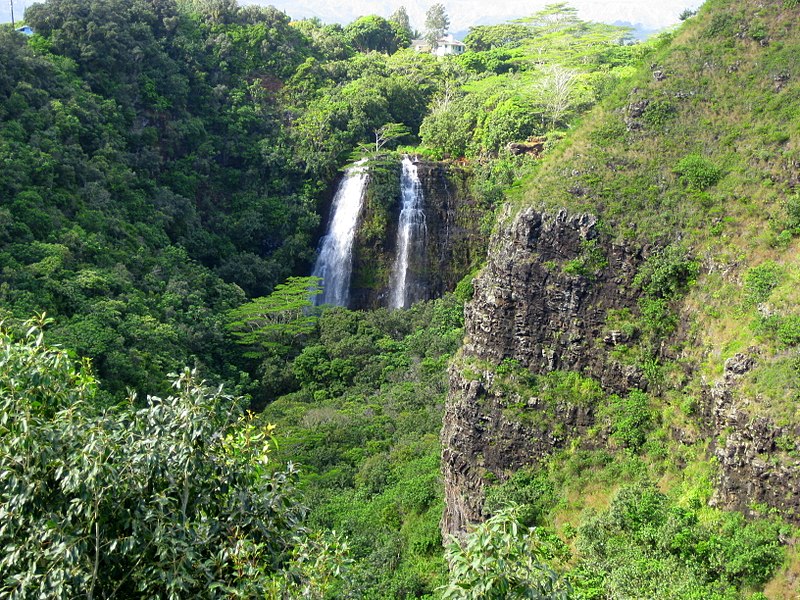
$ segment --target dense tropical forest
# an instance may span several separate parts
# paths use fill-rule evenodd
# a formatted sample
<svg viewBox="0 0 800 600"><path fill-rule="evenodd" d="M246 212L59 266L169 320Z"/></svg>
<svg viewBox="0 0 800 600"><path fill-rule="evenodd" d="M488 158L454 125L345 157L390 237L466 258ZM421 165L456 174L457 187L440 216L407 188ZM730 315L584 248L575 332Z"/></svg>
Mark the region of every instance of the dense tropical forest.
<svg viewBox="0 0 800 600"><path fill-rule="evenodd" d="M716 480L715 443L703 437L695 372L719 377L722 358L758 342L779 358L747 376L747 384L784 427L776 453L796 458L792 408L782 401L795 388L798 317L792 313L795 268L791 266L800 211L790 172L797 163L796 28L797 2L773 2L761 9L715 0L675 31L638 43L624 27L585 22L567 4L555 4L511 23L470 28L464 53L442 57L410 47L417 37L434 46L449 28L447 13L435 3L417 32L402 8L388 18L368 14L345 26L290 18L280 11L224 0L48 0L26 9L30 37L0 24L0 598L656 598L734 600L790 597L797 566L795 518L765 501L736 512L710 505ZM586 369L536 368L510 352L495 362L477 354L473 324L490 281L476 278L507 235L509 219L530 207L601 214L600 236L582 241L574 258L534 257L528 260L586 289L601 285L629 243L636 302L609 310L599 345L633 376L621 390ZM398 211L398 166L403 155L464 173L456 195L469 196L478 234L469 238L471 261L452 265L448 293L405 309L314 306L321 281L310 275L344 168L363 158L371 178L366 240ZM484 418L481 432L506 419L551 441L553 449L504 469L481 468L480 519L452 537L441 517L454 501L443 482L442 459L450 451L441 426L461 380L488 390L483 407L502 400L502 418ZM744 254L734 238L742 213L755 217L769 205L770 228ZM692 354L690 328L714 331L725 351ZM755 110L757 127L719 122L768 94L769 108ZM556 420L563 406L594 418L580 437ZM772 80L742 89L725 78L765 66ZM686 325L680 302L699 307L704 317ZM720 107L698 106L702 89L712 86ZM746 160L715 154L718 144L749 154ZM711 255L730 257L725 268L708 267ZM753 322L745 334L736 333L735 317ZM697 50L714 69L685 58ZM743 286L724 278L741 267ZM484 450L505 444L503 429ZM664 80L675 89L647 91ZM531 403L556 408L530 413Z"/></svg>

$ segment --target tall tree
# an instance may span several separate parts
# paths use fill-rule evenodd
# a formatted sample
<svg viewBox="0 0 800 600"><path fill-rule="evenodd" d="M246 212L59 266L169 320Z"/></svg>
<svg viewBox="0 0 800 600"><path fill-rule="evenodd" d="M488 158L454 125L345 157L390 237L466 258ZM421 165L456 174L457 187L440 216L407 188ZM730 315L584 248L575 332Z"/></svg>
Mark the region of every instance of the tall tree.
<svg viewBox="0 0 800 600"><path fill-rule="evenodd" d="M544 108L544 113L549 119L554 129L559 122L568 112L573 105L573 99L577 74L575 70L556 65L552 65L547 68L544 78L539 83L540 100Z"/></svg>
<svg viewBox="0 0 800 600"><path fill-rule="evenodd" d="M413 36L413 32L408 14L404 6L401 6L390 16L389 21L395 25L400 30L406 33L410 41Z"/></svg>
<svg viewBox="0 0 800 600"><path fill-rule="evenodd" d="M391 22L377 15L370 15L361 17L344 28L345 39L356 49L362 52L376 51L388 54L396 52L399 47L407 44L406 35L402 32Z"/></svg>
<svg viewBox="0 0 800 600"><path fill-rule="evenodd" d="M436 48L439 39L443 37L448 31L450 23L447 14L443 5L438 3L431 6L426 13L425 29L426 33L425 38L432 48Z"/></svg>
<svg viewBox="0 0 800 600"><path fill-rule="evenodd" d="M277 285L273 293L266 297L261 297L229 311L229 321L227 327L237 339L238 343L254 347L253 351L245 354L254 357L260 357L266 352L284 352L289 348L296 338L313 330L317 321L317 315L307 314L306 309L312 306L311 297L321 293L318 277L289 277L285 283Z"/></svg>

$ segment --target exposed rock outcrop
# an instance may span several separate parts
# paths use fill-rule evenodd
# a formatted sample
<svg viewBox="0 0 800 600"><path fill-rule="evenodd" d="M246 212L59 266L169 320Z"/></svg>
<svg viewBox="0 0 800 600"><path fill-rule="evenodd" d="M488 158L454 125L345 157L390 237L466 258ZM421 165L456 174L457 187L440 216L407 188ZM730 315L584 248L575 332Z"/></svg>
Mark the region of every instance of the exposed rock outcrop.
<svg viewBox="0 0 800 600"><path fill-rule="evenodd" d="M719 461L719 475L712 504L727 508L748 512L755 503L777 509L790 520L800 523L800 461L796 456L800 427L779 427L765 417L754 417L745 404L749 401L737 393L740 379L758 363L758 357L752 352L738 354L726 361L723 378L703 393L702 414L705 431L713 440L711 452Z"/></svg>
<svg viewBox="0 0 800 600"><path fill-rule="evenodd" d="M445 535L459 535L465 531L468 524L482 519L483 487L487 477L494 479L504 479L518 469L546 457L558 448L563 448L571 438L585 433L594 423L594 416L590 408L567 405L548 407L535 398L522 398L504 393L494 388L492 371L483 371L477 380L465 377L461 370L454 366L450 373L450 394L446 405L442 431L445 490L445 510L442 526ZM509 405L519 405L520 400L529 419L521 420L517 409L509 410ZM537 412L540 418L529 418Z"/></svg>
<svg viewBox="0 0 800 600"><path fill-rule="evenodd" d="M640 382L635 372L607 360L605 348L597 345L603 341L603 330L609 310L634 307L636 298L630 284L640 260L640 253L627 247L604 243L599 239L596 217L587 214L573 215L563 210L556 213L541 213L528 208L496 237L502 243L493 243L488 266L476 282L474 300L467 305L465 354L498 364L505 359L515 359L536 374L559 369L580 371L597 379L608 389L622 390ZM598 241L608 263L592 274L575 275L568 272L567 263L581 260L588 241Z"/></svg>
<svg viewBox="0 0 800 600"><path fill-rule="evenodd" d="M544 213L528 208L498 232L491 245L489 265L475 283L475 296L466 309L466 340L459 364L485 364L490 368L459 368L458 361L451 370L451 382L442 431L444 480L446 501L443 529L444 535L460 535L468 523L482 519L483 487L487 476L502 479L521 466L533 463L563 446L594 424L592 408L566 405L545 407L534 398L516 398L493 390L492 367L510 358L537 375L555 370L576 370L599 381L607 390L620 391L643 384L638 371L607 359L608 335L604 328L609 310L635 307L636 299L630 283L642 258L637 250L604 241L598 231L596 217L586 214ZM577 275L571 266L584 263L587 246L603 251L605 264ZM546 418L522 418L507 411L509 405L523 405L525 414L546 411Z"/></svg>

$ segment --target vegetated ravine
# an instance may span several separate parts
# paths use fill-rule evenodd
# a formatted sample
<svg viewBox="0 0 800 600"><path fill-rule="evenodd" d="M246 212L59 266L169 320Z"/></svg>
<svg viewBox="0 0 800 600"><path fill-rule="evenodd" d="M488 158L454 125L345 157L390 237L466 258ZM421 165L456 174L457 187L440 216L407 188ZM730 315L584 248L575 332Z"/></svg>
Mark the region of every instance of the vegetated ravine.
<svg viewBox="0 0 800 600"><path fill-rule="evenodd" d="M0 25L0 527L0 597L126 597L507 598L774 600L799 597L800 352L800 4L794 0L711 0L677 29L636 44L621 27L583 22L568 5L554 5L515 23L473 27L462 55L440 58L410 49L409 15L366 16L344 27L290 18L272 9L211 0L48 0L25 11L33 36ZM323 281L312 306L313 273ZM429 21L443 23L439 5Z"/></svg>

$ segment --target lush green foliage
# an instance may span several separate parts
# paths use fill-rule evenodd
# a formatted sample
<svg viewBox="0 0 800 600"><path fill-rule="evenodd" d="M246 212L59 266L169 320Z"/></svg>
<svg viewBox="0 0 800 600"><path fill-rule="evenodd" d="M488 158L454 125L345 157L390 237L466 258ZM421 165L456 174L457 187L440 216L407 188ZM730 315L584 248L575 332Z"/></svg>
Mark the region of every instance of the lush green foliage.
<svg viewBox="0 0 800 600"><path fill-rule="evenodd" d="M247 597L562 597L567 591L554 573L565 570L576 598L637 597L737 599L764 585L781 559L782 525L709 509L710 473L663 494L646 482L650 475L666 490L688 470L708 465L705 446L672 440L673 421L693 435L695 398L664 389L691 375L667 372L659 357L692 355L669 347L678 326L678 302L700 305L708 318L690 331L719 372L722 359L756 341L772 355L745 377L742 390L781 424L797 424L799 319L795 254L800 213L796 184L798 104L794 1L740 5L715 0L679 34L629 46L624 29L581 22L571 8L557 4L517 23L472 29L464 56L443 60L402 50L412 33L404 10L388 20L366 16L345 27L309 20L290 23L283 13L224 0L50 0L27 11L38 34L28 39L0 27L0 317L46 310L56 317L48 337L91 362L102 384L63 351L48 348L39 330L0 333L0 596ZM453 297L395 312L308 311L306 280L286 278L308 271L326 190L355 147L384 148L419 137L428 156L469 159L478 203L493 208L522 173L536 171L529 202L600 213L604 234L650 249L633 282L642 293L638 309L612 311L605 325L620 341L608 358L643 373L648 388L611 395L585 374L560 371L534 376L511 360L496 367L498 390L518 399L503 416L541 426L560 405L596 415L595 427L554 459L513 475L489 473L485 509L496 516L452 550L449 584L438 525L442 507L438 437L448 361L462 341L462 303L473 291L466 281ZM254 419L242 414L243 402L201 383L192 370L165 384L163 374L187 364L253 398L267 413ZM597 243L589 242L562 269L591 283L609 264ZM796 455L795 443L784 436L773 459ZM524 421L528 395L541 399L544 410ZM723 282L713 291L700 274L700 261ZM279 422L280 448L271 445L269 419ZM530 154L511 155L513 143L531 143ZM132 402L127 387L157 394ZM731 85L735 71L747 85Z"/></svg>
<svg viewBox="0 0 800 600"><path fill-rule="evenodd" d="M301 471L300 482L310 506L310 524L347 534L355 563L349 571L347 592L359 598L413 598L431 594L442 584L445 568L439 522L443 506L439 469L441 411L447 386L445 368L449 357L459 346L463 332L461 304L449 296L434 302L419 304L406 311L353 312L339 308L326 309L319 317L317 332L308 338L305 347L290 364L297 391L277 399L266 408L262 418L278 423L280 449L277 455L297 462Z"/></svg>
<svg viewBox="0 0 800 600"><path fill-rule="evenodd" d="M767 300L775 287L777 287L781 280L782 270L774 261L767 261L752 268L745 274L744 289L746 301L750 304L757 304Z"/></svg>
<svg viewBox="0 0 800 600"><path fill-rule="evenodd" d="M540 561L550 569L559 568L571 586L573 599L598 599L611 597L739 600L768 581L782 561L784 553L780 540L792 529L776 520L762 517L747 522L741 514L720 511L704 506L710 491L693 487L691 493L681 497L665 495L654 486L647 476L648 467L642 459L624 453L614 456L606 452L589 450L581 452L565 452L538 466L519 471L503 484L490 488L487 500L492 514L502 514L505 507L513 507L514 514L533 516L539 526L536 530ZM600 486L620 486L608 502L575 511L575 504L586 507L586 502ZM558 537L570 541L569 549ZM577 520L564 522L568 515Z"/></svg>
<svg viewBox="0 0 800 600"><path fill-rule="evenodd" d="M517 471L503 484L490 487L486 492L485 509L490 514L498 514L504 509L510 506L516 506L516 517L522 525L530 527L536 525L544 524L546 515L556 504L558 500L553 486L547 472L540 468L524 468Z"/></svg>
<svg viewBox="0 0 800 600"><path fill-rule="evenodd" d="M308 538L300 523L305 513L294 488L296 470L270 464L272 426L260 427L242 412L241 401L206 386L188 369L173 379L174 395L164 398L148 397L146 408L136 409L132 397L129 405L99 412L92 404L96 384L85 363L78 369L64 351L45 347L40 326L32 321L21 339L4 327L0 332L0 539L4 552L0 559L0 595L11 598L140 597L277 597L284 588L329 584L345 564L340 541ZM303 564L318 560L329 568L309 575Z"/></svg>
<svg viewBox="0 0 800 600"><path fill-rule="evenodd" d="M520 23L472 28L465 41L470 49L456 60L464 70L459 82L460 87L446 88L436 100L420 131L424 145L442 155L474 157L501 153L510 142L523 142L530 137L544 134L553 129L567 129L577 116L595 104L617 80L630 74L630 65L635 64L649 49L648 45L622 46L626 36L626 29L582 22L575 17L575 11L563 5L553 5Z"/></svg>
<svg viewBox="0 0 800 600"><path fill-rule="evenodd" d="M680 175L682 179L690 189L699 190L703 190L717 183L722 176L721 170L703 157L697 154L690 154L681 159L675 167L675 172ZM651 117L650 122L657 122L663 119L653 119L654 113L650 112Z"/></svg>
<svg viewBox="0 0 800 600"><path fill-rule="evenodd" d="M615 395L609 397L608 402L598 410L598 420L609 428L611 439L623 447L636 451L640 449L644 443L650 426L653 420L649 397L639 390L632 390L625 398Z"/></svg>
<svg viewBox="0 0 800 600"><path fill-rule="evenodd" d="M239 7L235 2L179 1L152 2L53 0L30 7L26 18L38 34L30 38L0 28L0 196L0 299L4 309L21 319L43 309L57 319L48 336L94 361L105 394L121 400L127 387L164 393L164 373L195 363L212 379L230 381L263 402L274 390L257 382L252 363L240 360L225 329L224 313L253 296L266 296L290 276L309 271L327 188L356 145L370 142L390 123L415 134L438 83L441 66L434 58L405 51L391 56L356 50L392 52L406 41L395 25L378 18L361 19L345 30L311 21L290 24L287 16L271 8Z"/></svg>
<svg viewBox="0 0 800 600"><path fill-rule="evenodd" d="M640 287L644 295L649 298L662 298L666 300L674 300L685 294L688 289L695 281L699 272L699 264L688 256L686 249L679 245L674 244L658 250L649 256L646 262L641 266L634 279L634 284Z"/></svg>
<svg viewBox="0 0 800 600"><path fill-rule="evenodd" d="M578 544L582 559L572 576L577 598L636 597L724 600L739 598L737 587L758 586L766 582L782 559L783 551L778 540L780 525L765 519L748 524L739 513L720 513L705 515L699 509L677 506L651 485L640 484L621 488L607 510L588 517L579 529Z"/></svg>
<svg viewBox="0 0 800 600"><path fill-rule="evenodd" d="M534 528L527 528L517 521L514 509L508 508L500 511L468 533L463 543L455 541L448 546L447 557L450 567L450 584L444 589L443 599L480 600L526 599L541 600L567 600L570 596L570 586L541 559L546 555Z"/></svg>
<svg viewBox="0 0 800 600"><path fill-rule="evenodd" d="M244 355L258 358L266 352L274 352L282 356L289 351L297 338L314 330L318 318L307 310L313 305L311 299L320 293L318 277L291 277L284 284L279 284L269 296L258 298L229 311L227 328L231 330L239 343L254 348L251 352Z"/></svg>
<svg viewBox="0 0 800 600"><path fill-rule="evenodd" d="M362 52L376 51L388 54L394 53L401 47L407 47L410 41L406 30L395 23L374 15L359 18L346 26L343 31L345 40L356 49Z"/></svg>

